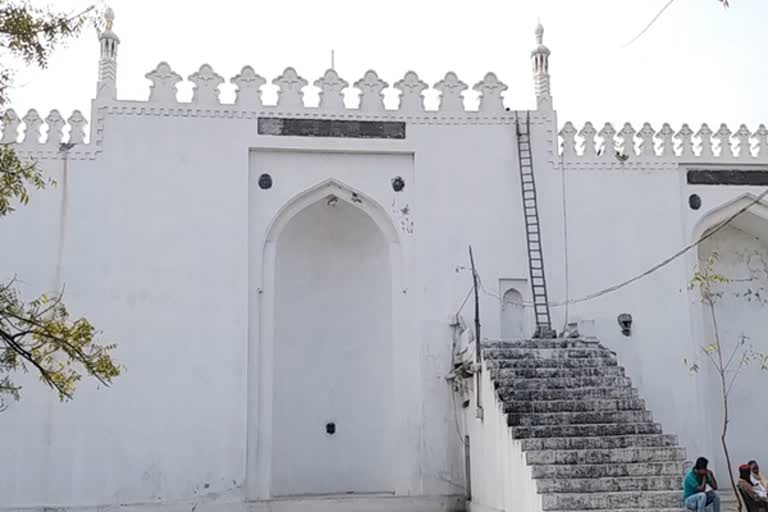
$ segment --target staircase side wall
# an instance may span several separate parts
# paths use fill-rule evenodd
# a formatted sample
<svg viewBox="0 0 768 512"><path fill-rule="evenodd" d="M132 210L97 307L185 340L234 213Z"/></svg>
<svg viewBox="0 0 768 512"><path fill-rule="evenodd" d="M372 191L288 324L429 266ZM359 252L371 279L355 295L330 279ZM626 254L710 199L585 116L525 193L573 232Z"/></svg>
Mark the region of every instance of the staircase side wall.
<svg viewBox="0 0 768 512"><path fill-rule="evenodd" d="M482 420L475 417L476 405L474 390L471 404L466 410L467 429L471 441L470 450L472 498L468 503L468 512L540 512L542 508L542 500L536 489L536 485L526 461L521 442L514 439L502 409L503 405L497 398L488 369L484 368L480 378L482 404L484 415Z"/></svg>

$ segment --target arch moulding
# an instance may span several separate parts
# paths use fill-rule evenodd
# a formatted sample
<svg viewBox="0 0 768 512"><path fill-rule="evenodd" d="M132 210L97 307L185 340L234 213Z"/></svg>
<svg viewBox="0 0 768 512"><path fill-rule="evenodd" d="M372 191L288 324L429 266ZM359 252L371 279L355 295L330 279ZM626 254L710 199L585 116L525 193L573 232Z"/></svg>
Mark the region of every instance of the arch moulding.
<svg viewBox="0 0 768 512"><path fill-rule="evenodd" d="M372 219L388 243L390 260L392 285L392 327L393 347L396 359L399 351L398 340L404 340L404 326L408 322L401 317L404 310L405 286L403 275L404 257L400 234L388 213L380 204L368 196L334 179L329 179L309 188L288 200L278 211L269 224L264 235L260 266L253 267L261 281L258 293L250 296L257 302L248 309L256 315L249 320L248 361L248 393L246 475L246 497L251 500L268 500L272 498L271 493L272 426L273 392L275 382L274 367L275 325L275 280L277 244L282 233L292 219L306 208L332 196L357 208ZM395 479L396 494L407 493L412 490L412 482ZM402 474L408 474L406 468L414 463L411 459L417 455L410 453L410 457L400 458L406 466ZM405 418L396 418L396 424L407 425ZM395 430L395 437L406 434ZM402 468L392 468L395 475Z"/></svg>

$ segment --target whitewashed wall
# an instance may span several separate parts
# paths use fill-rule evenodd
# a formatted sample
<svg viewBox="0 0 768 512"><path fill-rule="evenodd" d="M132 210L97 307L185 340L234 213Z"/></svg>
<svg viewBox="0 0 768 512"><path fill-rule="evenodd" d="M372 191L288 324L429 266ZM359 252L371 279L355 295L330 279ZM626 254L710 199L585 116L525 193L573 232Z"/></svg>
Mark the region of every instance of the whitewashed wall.
<svg viewBox="0 0 768 512"><path fill-rule="evenodd" d="M217 89L223 79L206 66L190 77L197 87L192 104L178 104L174 88L181 77L164 64L147 75L154 85L149 102L97 100L89 144L73 147L66 165L57 151L63 121L53 116L46 143L40 143L41 116L25 115L25 136L19 137L20 119L6 116L3 142L21 141L22 154L36 157L61 184L56 189L34 194L31 204L0 223L1 240L23 240L23 249L0 252L0 272L6 277L16 274L29 296L66 287L66 300L75 314L85 314L120 346L117 355L128 369L109 391L85 382L74 403L58 404L50 391L26 377L24 400L3 414L0 432L18 439L0 470L0 490L6 507L186 504L200 499L238 503L271 497L273 357L274 257L269 233L298 205L309 206L323 186L361 195L366 213L389 234L392 286L395 467L394 490L398 496L421 497L463 495L463 457L451 392L444 378L451 365L451 320L470 289L467 246L472 243L483 287L480 304L483 338L501 337L501 296L509 284L524 285L528 281L515 140L515 111L506 111L500 94L507 88L491 73L473 87L481 96L478 112L465 111L461 93L467 86L450 73L435 88L442 94L439 111L425 111L421 95L427 86L412 72L395 84L402 97L397 110L385 111L381 91L388 85L371 72L355 84L361 92L360 110L346 108L341 100L342 81L331 71L315 84L324 92L318 109L303 107L301 89L308 83L289 67L274 83L280 88L279 105L263 107L258 91L264 80L246 67L234 81L240 89L236 106L219 105ZM543 110L532 113L534 153L550 300L580 297L641 273L698 236L724 204L761 191L755 187L690 187L684 181L687 162L718 164L714 155L685 155L691 137L683 129L683 154L667 154L670 132L662 134L659 152L648 150L649 130L640 133L639 151L625 161L571 151L574 131L564 129L564 163L559 163L555 114ZM703 327L686 285L697 256L692 253L647 278L608 296L569 306L567 318L580 320L616 352L667 432L679 434L692 456L714 453L711 406L702 379L689 377L682 360L691 356ZM406 121L406 140L371 140L257 135L258 116ZM634 317L632 337L621 335L615 316L626 311ZM752 165L745 152L721 156L719 163ZM261 191L255 182L265 169L273 175L274 188ZM756 162L765 160L765 133L756 131ZM73 116L71 141L82 142L83 118ZM698 212L688 209L688 194L699 192L705 205ZM554 308L554 325L559 329L566 319L565 307ZM407 186L398 194L390 187L394 176L402 176ZM635 131L624 127L623 138L634 141ZM753 135L741 133L737 150ZM601 133L611 141L616 132L604 128Z"/></svg>
<svg viewBox="0 0 768 512"><path fill-rule="evenodd" d="M511 429L507 424L507 415L503 410L503 404L498 400L494 385L490 378L491 372L484 368L480 375L480 384L483 413L482 421L473 416L478 406L474 390L477 380L473 380L469 386L470 405L464 410L470 438L470 459L472 478L471 486L472 496L467 506L470 512L497 512L506 511L537 512L542 509L542 500L532 476L531 469L527 464L521 441L513 438Z"/></svg>
<svg viewBox="0 0 768 512"><path fill-rule="evenodd" d="M736 363L743 352L737 349L742 337L746 337L745 343L764 354L768 348L768 342L766 338L768 293L768 247L764 236L767 230L751 231L749 225L734 223L734 227L726 227L701 244L699 258L705 261L715 252L720 256L713 270L731 280L728 284L715 285L715 292L719 295L715 306L715 310L724 357L728 360L733 350L737 350ZM755 361L750 366L741 370L729 396L730 413L729 434L731 456L737 465L753 459L766 460L768 453L757 441L768 428L768 414L760 405L760 392L768 383L768 373L762 369L759 361ZM701 368L700 378L705 378L709 385L704 389L709 397L708 421L712 426L712 443L717 447L719 443L722 422L721 391L719 378L705 357L699 354L697 361ZM704 310L705 337L701 340L705 344L714 343L715 339L713 326L709 311ZM724 467L724 457L718 451L716 459ZM729 380L735 375L729 373Z"/></svg>
<svg viewBox="0 0 768 512"><path fill-rule="evenodd" d="M261 380L270 364L259 356L264 300L270 285L263 256L265 238L285 207L323 183L336 183L345 190L357 191L392 226L401 248L394 268L398 297L393 303L395 408L394 489L397 496L425 498L433 509L452 508L456 503L433 497L463 495L463 456L457 435L450 389L445 380L451 362L450 319L469 288L467 245L472 244L489 290L497 290L498 279L526 279L512 112L504 112L500 102L491 112L433 119L423 115L408 123L406 140L354 140L257 136L257 116L219 115L225 107L160 107L150 102L104 102L95 104L91 143L72 148L65 168L55 145L38 145L35 135L19 146L20 154L36 156L60 186L34 195L29 206L0 222L0 239L23 241L24 249L0 253L0 269L5 277L16 274L29 297L66 286L66 301L74 314L86 314L104 333L104 339L120 343L116 355L128 370L108 391L85 381L73 402L60 405L52 393L33 379L24 379L24 399L3 413L0 432L17 440L0 472L3 507L167 506L201 502L238 502L269 497L272 471L264 456L260 412L271 392ZM499 300L484 294L482 310L489 334L499 336ZM266 166L275 181L272 190L259 190L255 182ZM403 176L407 188L395 194L390 183L394 176ZM372 399L359 391L360 404Z"/></svg>
<svg viewBox="0 0 768 512"><path fill-rule="evenodd" d="M542 214L546 234L544 248L550 287L550 300L559 302L565 299L566 251L568 256L568 298L577 300L639 275L699 238L704 232L751 202L763 191L762 187L721 185L715 186L687 185L687 169L751 169L767 160L764 126L753 133L741 128L731 151L714 148L705 126L692 142L693 131L685 126L677 132L677 146L671 137L676 133L666 126L656 136L650 127L639 134L626 125L618 135L623 144L613 141L617 131L605 126L599 136L612 142L597 144L598 149L609 148L608 154L587 153L583 146L594 147L596 131L589 125L581 131L582 149L572 143L576 131L568 122L560 132L565 144L562 159L551 157L550 171L537 169L538 186L549 205ZM720 402L710 385L711 379L706 374L691 376L683 360L694 358L702 339L708 338L696 297L686 288L698 259L696 248L662 268L617 292L567 306L568 319L580 322L583 334L594 335L618 353L620 361L666 432L678 434L691 460L703 454L713 461L718 471L725 473L719 441ZM765 240L765 206L757 205L750 210L761 213L750 222L753 233ZM633 316L631 337L623 336L616 317L623 312ZM742 400L737 400L735 415L762 424ZM739 453L753 438L740 436L735 428L731 440ZM566 312L565 305L554 308L555 326L562 328ZM689 207L689 194L699 194L703 204L698 211ZM719 130L720 149L732 140L726 127ZM623 163L614 157L614 150L629 156ZM726 247L728 251L743 252L748 246ZM758 449L752 457L760 459L768 457ZM750 305L765 316L764 306ZM568 213L565 227L563 210ZM753 148L747 155L742 148ZM633 141L628 151L627 140Z"/></svg>

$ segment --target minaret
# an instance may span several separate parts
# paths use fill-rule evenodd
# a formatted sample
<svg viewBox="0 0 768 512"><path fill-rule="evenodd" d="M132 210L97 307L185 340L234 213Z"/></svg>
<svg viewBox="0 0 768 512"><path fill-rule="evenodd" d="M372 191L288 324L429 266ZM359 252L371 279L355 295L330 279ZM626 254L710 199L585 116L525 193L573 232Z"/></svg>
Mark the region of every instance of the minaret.
<svg viewBox="0 0 768 512"><path fill-rule="evenodd" d="M99 34L100 50L101 51L99 63L99 77L96 95L97 99L116 99L117 56L117 50L120 43L120 40L112 30L114 19L114 12L111 8L107 8L104 16L105 22L105 30Z"/></svg>
<svg viewBox="0 0 768 512"><path fill-rule="evenodd" d="M531 53L531 58L533 66L534 84L534 88L537 104L537 109L542 110L551 110L553 107L550 87L549 64L550 51L543 43L543 39L544 29L540 21L535 31L537 46Z"/></svg>

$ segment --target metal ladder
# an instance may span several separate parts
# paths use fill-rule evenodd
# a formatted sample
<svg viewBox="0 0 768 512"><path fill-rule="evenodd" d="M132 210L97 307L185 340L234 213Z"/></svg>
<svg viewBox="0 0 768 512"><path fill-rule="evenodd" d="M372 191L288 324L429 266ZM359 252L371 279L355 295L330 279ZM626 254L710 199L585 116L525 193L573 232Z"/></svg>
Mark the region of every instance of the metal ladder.
<svg viewBox="0 0 768 512"><path fill-rule="evenodd" d="M522 124L518 114L515 119L519 165L521 180L522 194L527 241L527 249L536 327L534 338L546 338L557 337L552 328L544 268L540 225L533 165L530 130L530 114L526 112L525 122Z"/></svg>

